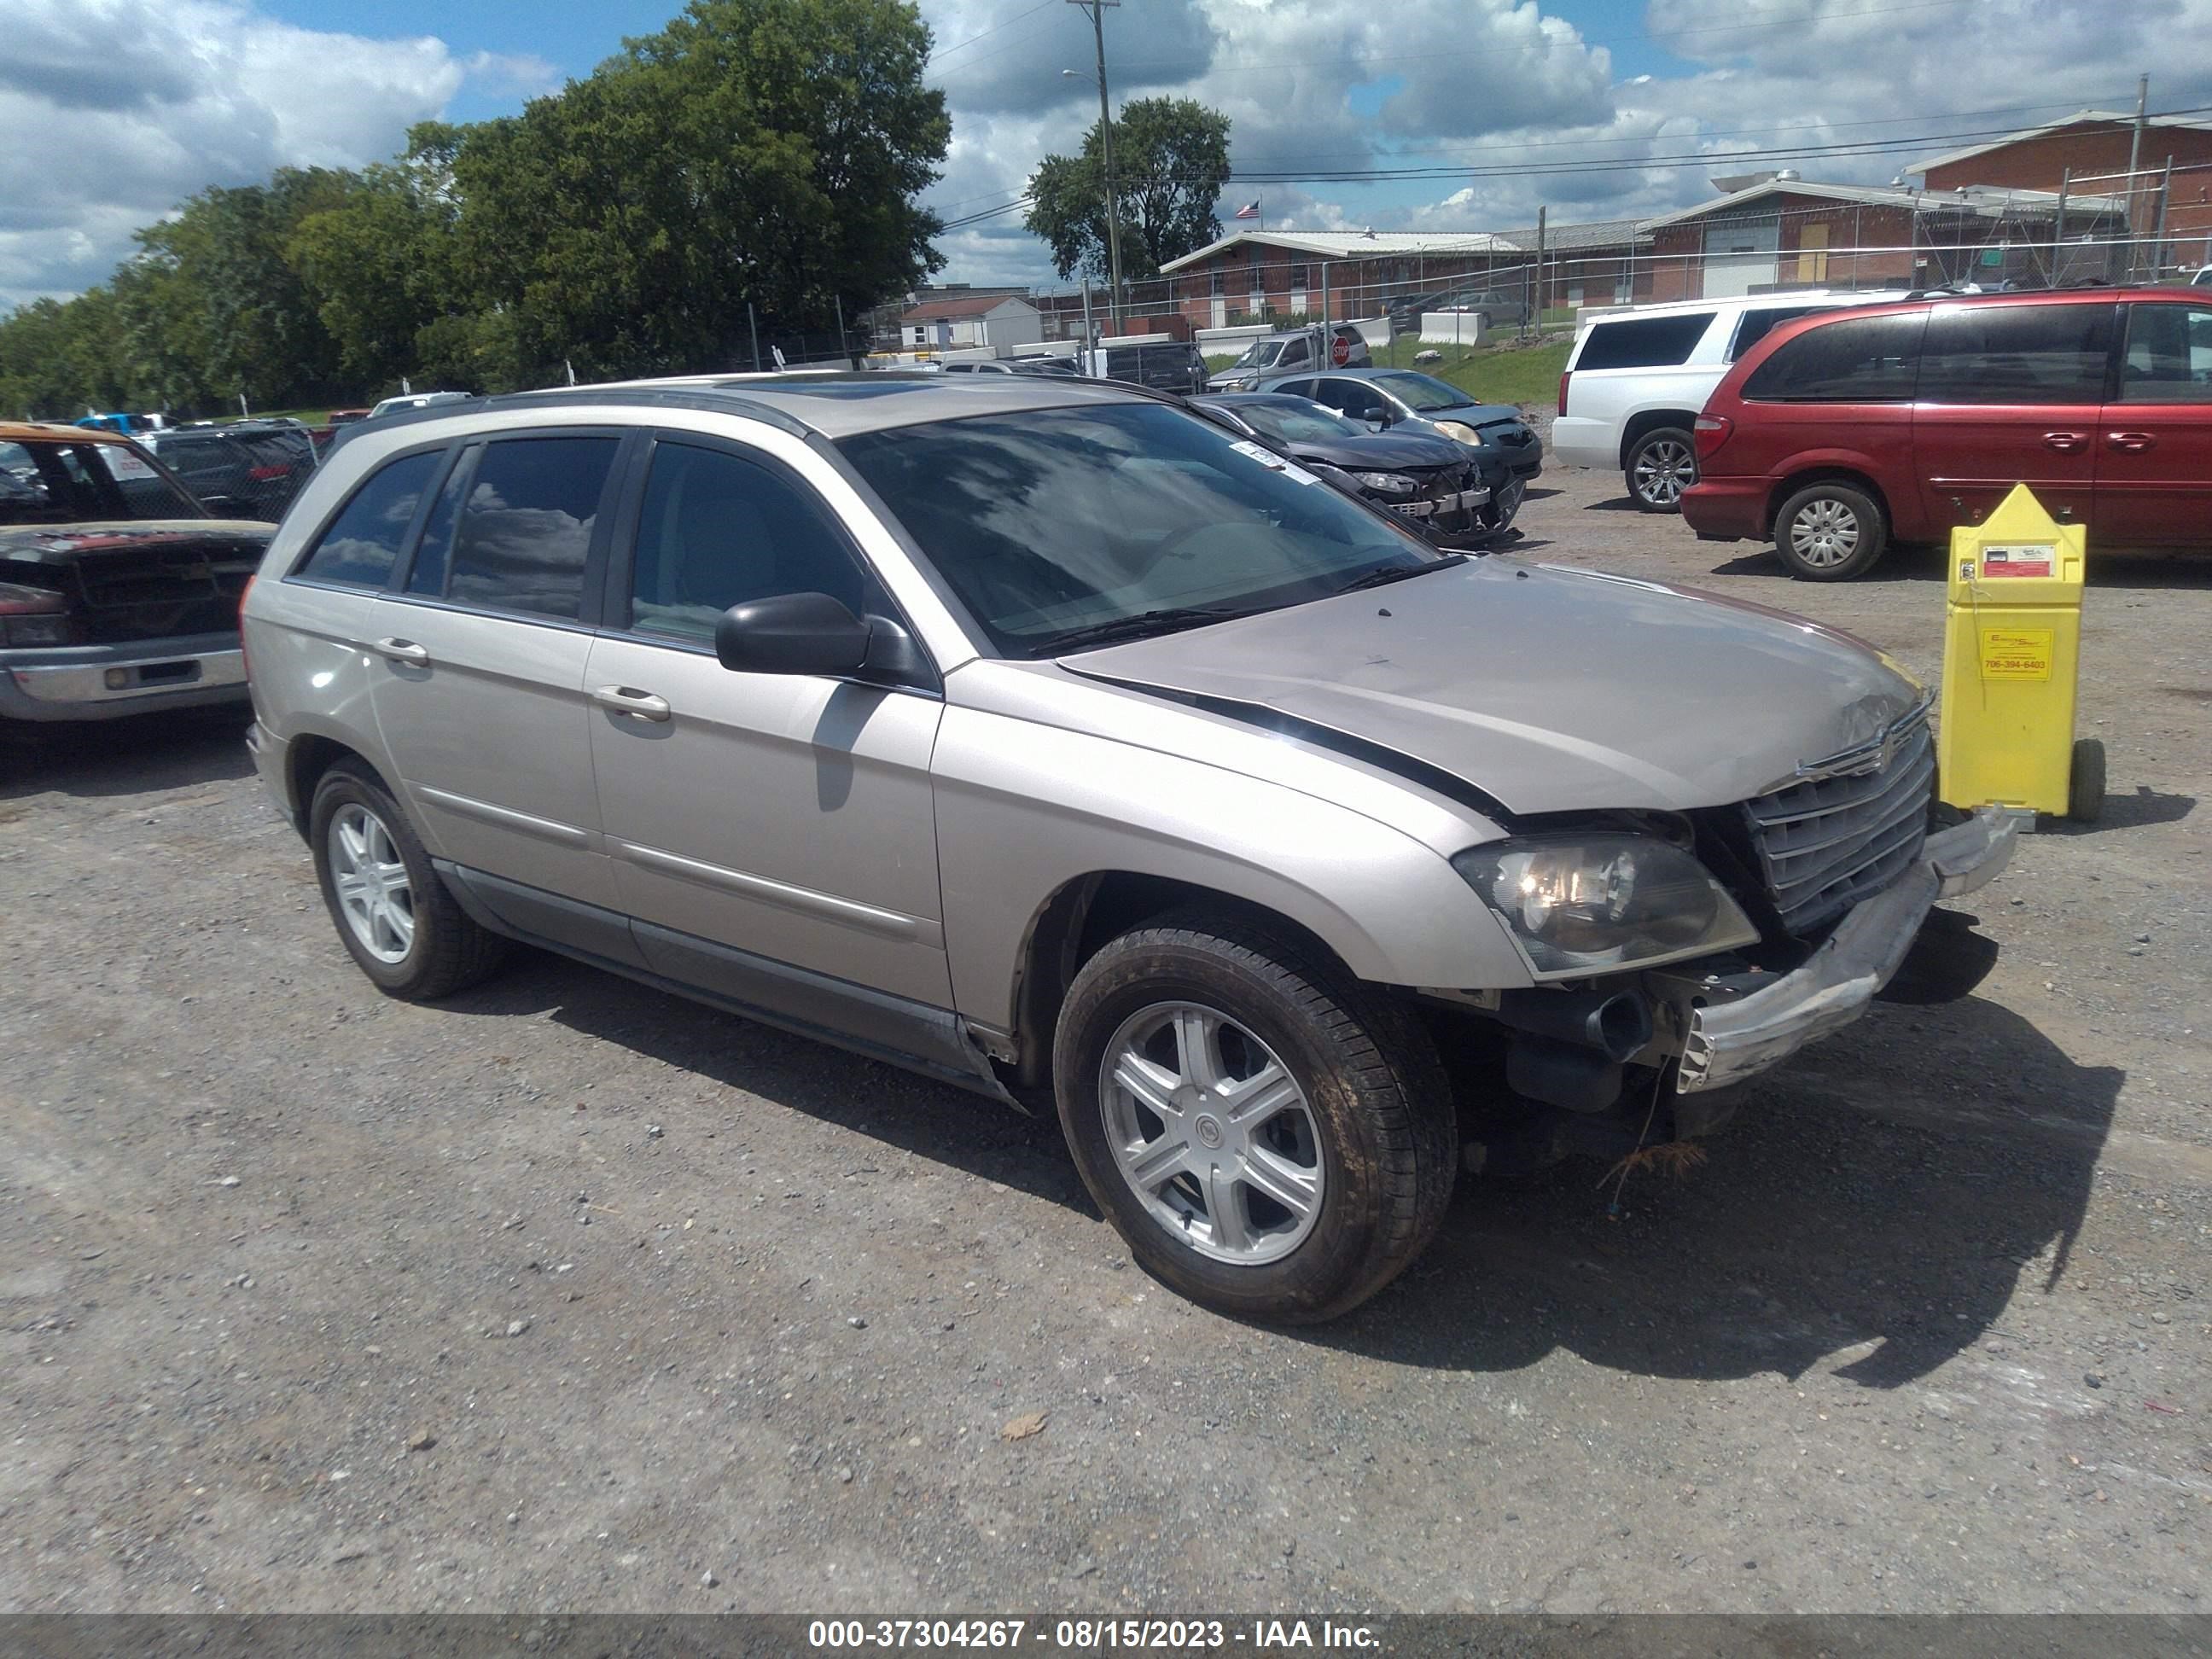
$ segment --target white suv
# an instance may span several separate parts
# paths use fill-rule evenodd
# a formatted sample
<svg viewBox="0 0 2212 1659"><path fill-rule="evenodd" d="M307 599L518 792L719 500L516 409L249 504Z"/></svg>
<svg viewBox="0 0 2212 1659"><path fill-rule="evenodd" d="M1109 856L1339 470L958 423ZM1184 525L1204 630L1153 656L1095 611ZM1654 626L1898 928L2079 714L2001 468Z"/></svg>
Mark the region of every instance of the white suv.
<svg viewBox="0 0 2212 1659"><path fill-rule="evenodd" d="M1550 439L1553 454L1565 464L1599 469L1621 468L1632 499L1645 512L1678 512L1683 489L1698 481L1692 429L1696 416L1733 362L1778 324L1817 310L1879 303L1905 297L1904 292L1802 291L1648 306L1591 316L1582 322L1560 385L1558 415Z"/></svg>

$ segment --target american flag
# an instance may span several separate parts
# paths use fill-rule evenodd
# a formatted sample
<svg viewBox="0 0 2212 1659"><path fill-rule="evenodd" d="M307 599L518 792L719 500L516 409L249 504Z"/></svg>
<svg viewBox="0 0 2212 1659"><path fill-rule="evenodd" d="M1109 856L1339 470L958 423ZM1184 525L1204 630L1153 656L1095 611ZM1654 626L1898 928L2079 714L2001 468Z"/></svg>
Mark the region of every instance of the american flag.
<svg viewBox="0 0 2212 1659"><path fill-rule="evenodd" d="M1236 220L1256 219L1260 216L1261 203L1256 198L1253 202L1239 207L1233 216Z"/></svg>

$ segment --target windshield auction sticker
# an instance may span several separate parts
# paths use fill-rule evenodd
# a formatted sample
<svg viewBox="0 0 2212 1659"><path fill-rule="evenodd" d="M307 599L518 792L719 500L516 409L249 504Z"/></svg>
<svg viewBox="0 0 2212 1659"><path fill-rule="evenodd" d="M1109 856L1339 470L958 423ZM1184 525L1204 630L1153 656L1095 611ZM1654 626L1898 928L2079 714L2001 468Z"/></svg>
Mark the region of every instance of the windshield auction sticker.
<svg viewBox="0 0 2212 1659"><path fill-rule="evenodd" d="M1982 678L1985 680L2048 681L2051 678L2054 631L2050 629L2020 629L1985 628L1980 630Z"/></svg>
<svg viewBox="0 0 2212 1659"><path fill-rule="evenodd" d="M2048 578L2053 574L2056 548L2051 544L2022 544L2019 545L1993 545L1984 548L1981 556L1981 574L1984 579L2021 577Z"/></svg>
<svg viewBox="0 0 2212 1659"><path fill-rule="evenodd" d="M1300 483L1311 484L1320 482L1317 476L1307 471L1262 445L1248 441L1238 441L1231 445L1233 449Z"/></svg>

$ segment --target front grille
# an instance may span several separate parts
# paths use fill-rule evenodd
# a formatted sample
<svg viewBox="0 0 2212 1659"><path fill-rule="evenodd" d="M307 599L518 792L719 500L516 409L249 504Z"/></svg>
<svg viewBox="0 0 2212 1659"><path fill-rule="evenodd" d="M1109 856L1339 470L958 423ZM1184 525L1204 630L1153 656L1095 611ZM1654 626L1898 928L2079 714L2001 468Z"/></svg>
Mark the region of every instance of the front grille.
<svg viewBox="0 0 2212 1659"><path fill-rule="evenodd" d="M1929 727L1923 717L1899 738L1887 763L1868 771L1794 783L1744 804L1770 898L1788 932L1801 938L1836 918L1856 902L1893 882L1917 857L1924 839L1936 769Z"/></svg>
<svg viewBox="0 0 2212 1659"><path fill-rule="evenodd" d="M90 642L109 643L234 629L238 605L258 560L252 549L217 544L87 554L76 562L82 622Z"/></svg>

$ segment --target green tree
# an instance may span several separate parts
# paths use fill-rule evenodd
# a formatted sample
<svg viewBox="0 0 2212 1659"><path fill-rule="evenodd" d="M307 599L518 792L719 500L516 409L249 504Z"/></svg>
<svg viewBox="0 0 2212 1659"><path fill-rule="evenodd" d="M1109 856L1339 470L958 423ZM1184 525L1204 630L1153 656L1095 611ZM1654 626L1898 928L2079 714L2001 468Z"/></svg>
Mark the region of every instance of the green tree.
<svg viewBox="0 0 2212 1659"><path fill-rule="evenodd" d="M1122 271L1125 281L1155 277L1162 264L1217 240L1222 229L1213 209L1231 176L1228 118L1189 99L1152 98L1127 102L1112 127L1112 145ZM1079 269L1103 276L1109 270L1104 170L1099 125L1094 122L1076 156L1048 155L1027 186L1032 203L1025 226L1049 243L1057 270L1065 277Z"/></svg>
<svg viewBox="0 0 2212 1659"><path fill-rule="evenodd" d="M749 300L769 328L829 328L841 302L848 319L941 264L929 242L939 226L913 198L935 178L951 137L942 94L922 84L931 37L915 5L901 0L696 0L661 33L633 40L589 77L527 106L520 116L466 129L453 160L461 268L471 286L471 309L505 314L513 352L525 371L546 374L568 356L581 375L734 366L744 347Z"/></svg>

